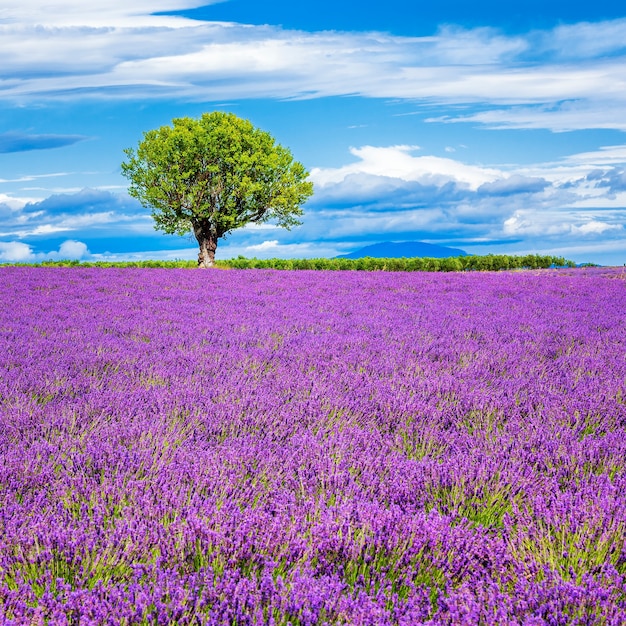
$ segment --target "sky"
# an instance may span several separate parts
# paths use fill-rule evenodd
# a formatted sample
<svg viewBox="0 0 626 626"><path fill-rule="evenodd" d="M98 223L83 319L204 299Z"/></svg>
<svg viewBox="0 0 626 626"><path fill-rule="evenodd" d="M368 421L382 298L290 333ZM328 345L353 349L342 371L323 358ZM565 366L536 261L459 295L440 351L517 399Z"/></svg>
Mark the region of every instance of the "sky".
<svg viewBox="0 0 626 626"><path fill-rule="evenodd" d="M127 194L127 181L120 172L125 148L135 148L146 131L171 123L172 119L218 110L232 112L268 132L306 166L316 191L304 206L303 225L288 231L270 223L238 229L219 242L216 258L247 257L311 258L337 256L379 241L421 241L458 248L472 254L556 254L579 263L626 264L626 8L621 1L529 0L515 4L492 0L387 0L381 4L350 0L307 3L248 0L54 0L3 0L0 6L0 262L70 258L90 260L195 259L198 245L191 236L166 235L156 230L150 212Z"/></svg>

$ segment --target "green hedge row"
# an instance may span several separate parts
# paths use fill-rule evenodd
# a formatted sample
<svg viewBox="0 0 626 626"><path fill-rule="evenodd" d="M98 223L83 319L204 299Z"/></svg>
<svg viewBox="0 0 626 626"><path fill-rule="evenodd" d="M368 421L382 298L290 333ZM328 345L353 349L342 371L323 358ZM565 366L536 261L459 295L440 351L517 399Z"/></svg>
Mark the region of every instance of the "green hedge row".
<svg viewBox="0 0 626 626"><path fill-rule="evenodd" d="M575 267L575 263L560 257L536 255L514 256L506 255L488 255L441 258L379 258L367 257L359 259L329 259L325 258L311 259L251 259L241 258L218 262L220 266L242 269L257 268L286 269L338 270L393 271L459 271L474 270L478 271L512 269L534 269L556 267Z"/></svg>
<svg viewBox="0 0 626 626"><path fill-rule="evenodd" d="M261 259L240 257L236 259L216 261L216 266L222 268L250 269L325 270L397 271L428 271L432 272L469 271L492 271L512 269L542 269L554 267L575 267L575 263L560 257L544 255L530 255L518 256L489 254L482 256L469 256L442 258L378 258L368 257L357 259L318 258L314 259ZM195 268L197 264L192 260L161 261L153 260L121 262L84 262L69 260L60 260L29 264L17 263L13 265L46 266L117 267L166 268Z"/></svg>

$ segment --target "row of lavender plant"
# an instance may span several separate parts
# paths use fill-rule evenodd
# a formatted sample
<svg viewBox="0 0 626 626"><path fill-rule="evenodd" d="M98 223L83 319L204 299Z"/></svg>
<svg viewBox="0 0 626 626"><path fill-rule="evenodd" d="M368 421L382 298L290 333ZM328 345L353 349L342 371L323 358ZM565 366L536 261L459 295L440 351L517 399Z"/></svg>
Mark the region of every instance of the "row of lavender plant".
<svg viewBox="0 0 626 626"><path fill-rule="evenodd" d="M8 624L526 624L622 624L626 622L626 319L626 282L617 271L588 270L466 274L147 270L139 269L1 268L0 273L0 563L0 614Z"/></svg>

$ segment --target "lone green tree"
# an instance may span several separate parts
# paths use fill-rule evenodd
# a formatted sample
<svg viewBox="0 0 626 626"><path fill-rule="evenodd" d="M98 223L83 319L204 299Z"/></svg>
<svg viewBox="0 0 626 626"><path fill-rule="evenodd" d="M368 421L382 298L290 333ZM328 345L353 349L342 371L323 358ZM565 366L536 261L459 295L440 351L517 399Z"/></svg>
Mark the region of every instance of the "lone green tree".
<svg viewBox="0 0 626 626"><path fill-rule="evenodd" d="M290 151L276 142L270 134L253 126L249 121L225 112L204 113L199 119L189 117L174 119L171 126L163 126L145 133L137 148L124 150L128 159L122 163L122 173L130 180L129 193L152 211L155 227L167 233L183 235L191 231L199 244L198 267L213 267L218 240L234 230L248 224L275 220L277 225L288 229L301 223L298 218L302 213L301 206L313 192L313 184L307 180L308 173L302 164L294 160Z"/></svg>

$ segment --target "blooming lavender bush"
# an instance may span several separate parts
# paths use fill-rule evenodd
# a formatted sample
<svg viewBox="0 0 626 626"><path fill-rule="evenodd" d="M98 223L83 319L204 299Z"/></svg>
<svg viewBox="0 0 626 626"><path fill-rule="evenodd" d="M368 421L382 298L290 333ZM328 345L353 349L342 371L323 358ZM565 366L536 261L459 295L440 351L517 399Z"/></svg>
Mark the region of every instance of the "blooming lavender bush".
<svg viewBox="0 0 626 626"><path fill-rule="evenodd" d="M460 274L240 271L189 272L182 269L0 268L0 562L0 614L8 624L525 624L622 624L626 622L626 317L626 282L617 271L593 270Z"/></svg>

